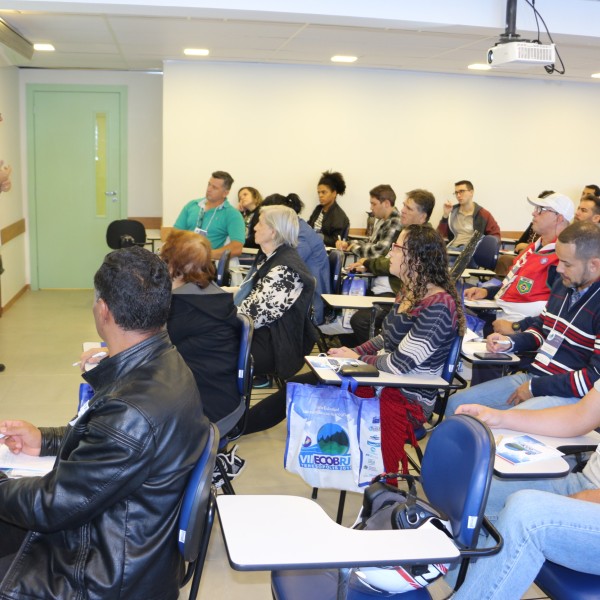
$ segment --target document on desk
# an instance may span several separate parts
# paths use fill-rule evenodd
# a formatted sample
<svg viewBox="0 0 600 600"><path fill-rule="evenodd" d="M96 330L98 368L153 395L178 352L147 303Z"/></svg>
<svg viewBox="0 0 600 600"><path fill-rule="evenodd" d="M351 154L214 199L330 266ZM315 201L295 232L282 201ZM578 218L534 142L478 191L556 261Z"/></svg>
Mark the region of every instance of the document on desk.
<svg viewBox="0 0 600 600"><path fill-rule="evenodd" d="M499 307L495 299L481 299L479 300L465 300L464 305L470 308L491 309L495 309Z"/></svg>
<svg viewBox="0 0 600 600"><path fill-rule="evenodd" d="M0 470L6 473L9 478L17 478L31 476L40 476L44 475L52 470L56 457L52 456L44 457L37 457L20 454L12 454L6 446L2 445L0 448Z"/></svg>
<svg viewBox="0 0 600 600"><path fill-rule="evenodd" d="M497 456L513 464L518 464L535 462L547 459L560 457L564 455L556 448L547 445L541 441L529 435L520 435L518 436L503 436L497 440L496 451Z"/></svg>

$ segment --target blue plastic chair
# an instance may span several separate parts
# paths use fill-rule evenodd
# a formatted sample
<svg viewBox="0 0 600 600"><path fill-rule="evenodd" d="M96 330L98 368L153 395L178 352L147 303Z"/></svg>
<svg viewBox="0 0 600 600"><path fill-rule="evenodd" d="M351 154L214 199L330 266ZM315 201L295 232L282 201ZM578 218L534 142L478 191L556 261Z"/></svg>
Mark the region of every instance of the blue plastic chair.
<svg viewBox="0 0 600 600"><path fill-rule="evenodd" d="M543 565L535 581L536 585L553 600L598 600L600 597L600 576L578 572L552 562L546 561Z"/></svg>
<svg viewBox="0 0 600 600"><path fill-rule="evenodd" d="M231 254L231 250L225 250L221 255L217 262L217 266L216 283L220 287L229 285L231 280L231 275L229 269L230 260Z"/></svg>
<svg viewBox="0 0 600 600"><path fill-rule="evenodd" d="M483 423L467 415L454 415L441 423L432 434L425 452L420 480L426 496L431 503L448 516L456 544L461 554L461 563L457 584L457 588L464 579L470 558L490 556L498 552L502 545L502 537L485 518L484 513L493 472L495 445L491 432ZM286 570L272 572L272 588L274 600L325 600L336 598L338 579L336 572L327 570L293 571ZM373 600L373 593L362 592L359 582L351 583L347 600ZM489 533L497 543L491 548L476 548L481 526ZM424 588L411 592L390 595L385 597L411 600L430 597ZM335 554L335 547L330 551Z"/></svg>
<svg viewBox="0 0 600 600"><path fill-rule="evenodd" d="M214 491L212 487L212 480L218 445L218 432L215 425L211 423L208 439L204 449L196 465L190 474L183 498L179 517L178 544L179 550L184 559L188 563L185 576L180 587L184 587L191 579L192 583L189 596L190 600L196 599L214 519L215 505Z"/></svg>
<svg viewBox="0 0 600 600"><path fill-rule="evenodd" d="M252 319L248 315L238 312L237 316L240 323L241 330L240 337L240 344L237 367L237 385L240 396L240 401L244 404L245 408L244 412L241 418L232 430L220 439L219 444L219 452L224 452L229 444L243 435L246 426L252 389L253 371L253 362L251 351L254 328ZM223 461L217 458L216 465L223 479L223 492L230 494L234 494L235 492L230 480L227 475L227 470Z"/></svg>

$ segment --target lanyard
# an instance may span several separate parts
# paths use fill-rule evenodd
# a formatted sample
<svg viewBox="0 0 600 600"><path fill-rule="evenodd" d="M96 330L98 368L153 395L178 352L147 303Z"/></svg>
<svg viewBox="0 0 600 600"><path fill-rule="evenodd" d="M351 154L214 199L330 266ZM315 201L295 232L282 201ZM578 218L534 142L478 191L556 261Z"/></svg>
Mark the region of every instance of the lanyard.
<svg viewBox="0 0 600 600"><path fill-rule="evenodd" d="M578 310L572 320L568 321L567 325L563 333L561 334L563 338L567 335L566 334L572 323L574 323L578 316L581 311L586 305L596 294L600 289L598 287L594 292L584 303ZM555 336L555 328L568 297L568 294L566 294L560 309L556 317L552 328L550 332L547 337L547 340L551 341Z"/></svg>
<svg viewBox="0 0 600 600"><path fill-rule="evenodd" d="M196 229L202 229L201 225L205 215L206 214L205 209L205 200L204 203L199 203L199 208L200 208L198 217L196 225ZM214 209L210 209L214 211L213 212L210 220L206 228L204 231L208 232L208 230L217 212L223 208L224 204L223 202L222 204Z"/></svg>

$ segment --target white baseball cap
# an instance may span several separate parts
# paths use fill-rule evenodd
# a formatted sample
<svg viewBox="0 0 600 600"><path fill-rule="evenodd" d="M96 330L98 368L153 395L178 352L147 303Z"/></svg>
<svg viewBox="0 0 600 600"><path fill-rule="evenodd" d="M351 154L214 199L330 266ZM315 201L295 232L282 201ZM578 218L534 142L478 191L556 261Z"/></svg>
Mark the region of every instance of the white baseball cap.
<svg viewBox="0 0 600 600"><path fill-rule="evenodd" d="M527 197L528 202L533 205L548 208L563 216L569 223L574 217L575 211L573 202L568 196L558 193L553 193L543 198L534 197L536 198Z"/></svg>

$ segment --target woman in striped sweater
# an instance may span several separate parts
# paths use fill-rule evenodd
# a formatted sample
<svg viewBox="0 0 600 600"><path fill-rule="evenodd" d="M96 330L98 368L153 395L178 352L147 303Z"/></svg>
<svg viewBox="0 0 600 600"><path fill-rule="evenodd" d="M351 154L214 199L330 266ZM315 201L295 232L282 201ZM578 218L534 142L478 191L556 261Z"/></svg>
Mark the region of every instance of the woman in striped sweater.
<svg viewBox="0 0 600 600"><path fill-rule="evenodd" d="M440 374L454 338L464 330L464 318L455 288L450 280L444 243L439 234L430 227L411 225L403 230L392 250L390 272L403 280L403 292L386 318L380 335L353 349L344 347L329 350L331 356L356 358L375 365L379 370L396 374L419 373ZM405 444L400 431L399 420L406 424L407 417L414 424L422 422L433 412L436 390L420 389L384 388L381 392L382 445L385 469L396 470L399 444ZM272 427L285 418L285 390L280 390L257 404L250 411L246 432L251 433ZM308 373L296 377L289 381L317 384L315 374Z"/></svg>

